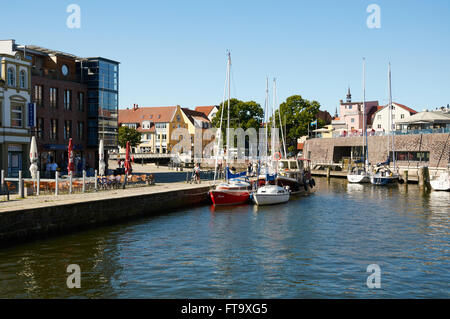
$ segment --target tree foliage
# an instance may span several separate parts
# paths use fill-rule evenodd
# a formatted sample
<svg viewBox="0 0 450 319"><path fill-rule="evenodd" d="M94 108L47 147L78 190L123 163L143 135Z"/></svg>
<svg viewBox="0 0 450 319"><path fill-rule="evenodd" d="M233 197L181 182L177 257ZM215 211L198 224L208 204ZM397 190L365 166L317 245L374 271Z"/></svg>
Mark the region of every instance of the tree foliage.
<svg viewBox="0 0 450 319"><path fill-rule="evenodd" d="M297 138L308 134L308 127L317 117L320 106L319 102L315 101L310 101L302 98L301 95L294 95L289 97L280 105L281 117L283 128L283 133L286 129L286 134L285 138L286 142L286 147L288 148L288 152L295 152L297 148ZM279 126L278 109L276 112L276 126L279 127ZM318 120L318 128L325 124L322 120ZM309 129L311 130L316 129L315 125Z"/></svg>
<svg viewBox="0 0 450 319"><path fill-rule="evenodd" d="M257 131L261 126L263 119L263 110L261 106L257 103L253 101L245 102L234 98L230 100L230 128L241 128L245 130L251 127L255 128ZM226 139L226 133L228 113L228 101L225 101L225 106L223 110L223 115L222 130L225 141ZM212 120L213 127L219 128L223 105L221 103L218 111L215 116Z"/></svg>
<svg viewBox="0 0 450 319"><path fill-rule="evenodd" d="M120 126L118 132L118 142L120 147L125 148L126 146L127 141L129 141L130 145L130 147L135 147L139 145L141 140L141 135L136 129L127 127L128 126Z"/></svg>

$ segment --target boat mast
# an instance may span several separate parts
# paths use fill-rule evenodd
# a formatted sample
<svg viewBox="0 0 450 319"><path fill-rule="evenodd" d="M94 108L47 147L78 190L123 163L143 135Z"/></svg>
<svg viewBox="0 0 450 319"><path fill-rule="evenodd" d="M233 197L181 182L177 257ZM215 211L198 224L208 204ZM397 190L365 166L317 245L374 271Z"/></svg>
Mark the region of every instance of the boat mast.
<svg viewBox="0 0 450 319"><path fill-rule="evenodd" d="M392 129L393 122L392 117L392 99L391 80L391 65L389 62L388 69L388 73L389 87L388 85L389 93L389 135L392 135L392 153L393 159L392 157L394 169L395 171L395 162L394 143L394 139ZM390 136L388 136L388 153L389 151L389 140Z"/></svg>
<svg viewBox="0 0 450 319"><path fill-rule="evenodd" d="M231 59L230 52L228 52L227 72L228 74L227 78L228 80L228 99L227 118L227 133L226 131L227 137L227 143L226 147L227 151L227 166L229 165L230 155L230 148L229 150L230 142L230 116L230 77Z"/></svg>
<svg viewBox="0 0 450 319"><path fill-rule="evenodd" d="M367 130L366 123L367 125L366 114L366 102L365 81L365 72L366 67L365 58L363 58L363 146L364 166L364 171L367 171L368 165L368 160L367 139Z"/></svg>
<svg viewBox="0 0 450 319"><path fill-rule="evenodd" d="M283 158L287 158L286 147L284 137L282 122L281 117L281 107L279 107L278 111L281 134L283 146L284 154ZM275 98L274 96L275 103L275 107L276 105L276 80L274 77L274 92Z"/></svg>
<svg viewBox="0 0 450 319"><path fill-rule="evenodd" d="M268 77L266 77L266 88L265 107L265 151L266 149L265 154L266 160L265 158L266 175L268 172L268 168L267 164L268 160L268 120L269 122L268 115L268 108L269 100L268 81Z"/></svg>
<svg viewBox="0 0 450 319"><path fill-rule="evenodd" d="M391 123L391 111L390 88L390 64L389 62L388 69L388 111L388 118L387 143L388 161L388 166L390 163L390 141Z"/></svg>
<svg viewBox="0 0 450 319"><path fill-rule="evenodd" d="M225 102L226 92L228 77L228 61L227 63L227 69L223 95L222 106L220 122L220 127L218 133L218 139L216 155L215 164L214 180L214 184L215 184L217 173L218 156L221 154L220 150L224 150L221 148L222 128L224 110L225 106Z"/></svg>

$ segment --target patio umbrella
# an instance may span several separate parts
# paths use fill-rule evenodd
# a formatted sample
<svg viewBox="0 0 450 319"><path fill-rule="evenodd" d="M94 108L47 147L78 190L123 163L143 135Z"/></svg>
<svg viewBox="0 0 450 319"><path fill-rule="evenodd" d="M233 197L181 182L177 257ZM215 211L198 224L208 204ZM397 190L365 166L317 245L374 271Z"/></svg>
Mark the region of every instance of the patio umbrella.
<svg viewBox="0 0 450 319"><path fill-rule="evenodd" d="M75 169L74 162L73 149L73 145L72 138L69 139L68 152L68 168L67 166L68 174L71 175L72 175Z"/></svg>
<svg viewBox="0 0 450 319"><path fill-rule="evenodd" d="M105 168L104 155L104 143L103 139L100 139L99 146L99 175L101 176L105 175Z"/></svg>
<svg viewBox="0 0 450 319"><path fill-rule="evenodd" d="M125 165L124 163L125 169L125 173L127 174L131 174L132 169L131 164L130 151L130 147L129 142L128 140L126 144L126 148Z"/></svg>
<svg viewBox="0 0 450 319"><path fill-rule="evenodd" d="M30 148L30 162L31 164L29 169L32 177L34 179L38 178L37 177L38 165L37 167L38 156L37 145L35 136L32 136Z"/></svg>

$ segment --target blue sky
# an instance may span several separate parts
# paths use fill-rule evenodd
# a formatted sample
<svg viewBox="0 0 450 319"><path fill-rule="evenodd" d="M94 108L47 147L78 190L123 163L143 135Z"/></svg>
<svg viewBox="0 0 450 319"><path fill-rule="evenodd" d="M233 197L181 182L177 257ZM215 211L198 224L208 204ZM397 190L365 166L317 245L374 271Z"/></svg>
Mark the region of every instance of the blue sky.
<svg viewBox="0 0 450 319"><path fill-rule="evenodd" d="M294 94L319 101L323 108L333 113L350 85L354 100L362 99L362 56L367 58L366 94L368 100L387 101L387 63L392 62L393 100L419 110L450 104L450 0L421 1L413 0L281 1L248 0L232 1L150 1L58 0L28 1L2 3L0 39L14 38L19 44L33 44L84 56L101 56L120 61L120 108L137 103L142 106L180 105L184 107L218 104L222 100L226 66L226 50L231 49L233 67L232 96L244 100L254 100L262 104L264 100L265 77L277 77L277 93L279 102ZM70 29L66 26L67 6L73 3L81 6L81 29ZM368 29L366 7L375 3L381 7L381 29Z"/></svg>

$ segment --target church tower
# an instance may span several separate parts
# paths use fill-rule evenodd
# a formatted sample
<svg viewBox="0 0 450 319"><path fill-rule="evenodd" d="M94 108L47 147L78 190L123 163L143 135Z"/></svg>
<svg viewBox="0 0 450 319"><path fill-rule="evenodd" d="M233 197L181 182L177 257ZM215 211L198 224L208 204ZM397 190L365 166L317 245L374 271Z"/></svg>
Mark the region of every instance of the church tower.
<svg viewBox="0 0 450 319"><path fill-rule="evenodd" d="M346 102L348 103L351 103L351 95L350 88L349 86L348 91L346 98Z"/></svg>

